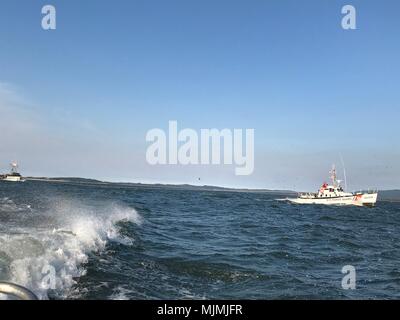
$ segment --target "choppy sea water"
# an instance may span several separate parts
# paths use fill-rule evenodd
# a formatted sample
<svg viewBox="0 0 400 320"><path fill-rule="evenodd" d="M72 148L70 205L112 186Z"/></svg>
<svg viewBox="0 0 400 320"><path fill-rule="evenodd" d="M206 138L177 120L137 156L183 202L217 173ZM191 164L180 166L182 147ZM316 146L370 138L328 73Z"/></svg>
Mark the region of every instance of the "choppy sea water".
<svg viewBox="0 0 400 320"><path fill-rule="evenodd" d="M270 193L189 190L164 187L145 187L117 185L41 182L28 181L23 183L0 182L0 281L11 281L28 287L42 299L355 299L400 298L400 203L380 202L373 208L317 206L296 205L277 200L286 196ZM356 269L356 290L343 290L341 284L343 275L341 271L344 265L353 265ZM49 274L54 281L49 283Z"/></svg>

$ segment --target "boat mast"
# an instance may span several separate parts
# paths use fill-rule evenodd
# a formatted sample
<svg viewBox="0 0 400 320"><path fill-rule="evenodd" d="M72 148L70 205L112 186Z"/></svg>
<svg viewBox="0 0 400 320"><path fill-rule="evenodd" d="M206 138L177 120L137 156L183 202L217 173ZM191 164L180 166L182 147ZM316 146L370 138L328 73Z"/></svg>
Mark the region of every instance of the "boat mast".
<svg viewBox="0 0 400 320"><path fill-rule="evenodd" d="M10 164L11 168L11 173L14 174L12 173L17 173L18 165L16 162L13 162Z"/></svg>
<svg viewBox="0 0 400 320"><path fill-rule="evenodd" d="M347 182L346 171L344 161L342 156L340 153L340 158L342 163L344 178L345 187L345 191L347 191L348 187L347 186Z"/></svg>
<svg viewBox="0 0 400 320"><path fill-rule="evenodd" d="M330 172L333 186L336 187L337 187L337 179L335 165L334 166L333 164L332 169Z"/></svg>

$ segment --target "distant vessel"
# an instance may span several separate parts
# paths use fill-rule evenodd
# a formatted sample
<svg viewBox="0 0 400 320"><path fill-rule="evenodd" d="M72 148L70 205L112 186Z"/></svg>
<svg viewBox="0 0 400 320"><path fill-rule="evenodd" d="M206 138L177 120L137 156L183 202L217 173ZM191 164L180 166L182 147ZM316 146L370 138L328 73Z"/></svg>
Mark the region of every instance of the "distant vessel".
<svg viewBox="0 0 400 320"><path fill-rule="evenodd" d="M18 172L18 164L14 162L13 162L10 164L11 168L11 172L8 174L1 176L1 180L6 181L14 182L18 182L25 181L21 178L23 177Z"/></svg>
<svg viewBox="0 0 400 320"><path fill-rule="evenodd" d="M322 185L317 193L301 193L297 198L287 199L291 202L299 204L313 204L336 205L345 205L368 206L374 206L377 200L378 193L377 191L367 192L350 193L343 190L342 186L340 185L341 181L337 179L336 170L334 165L331 171L330 171L332 183L330 185L326 183Z"/></svg>

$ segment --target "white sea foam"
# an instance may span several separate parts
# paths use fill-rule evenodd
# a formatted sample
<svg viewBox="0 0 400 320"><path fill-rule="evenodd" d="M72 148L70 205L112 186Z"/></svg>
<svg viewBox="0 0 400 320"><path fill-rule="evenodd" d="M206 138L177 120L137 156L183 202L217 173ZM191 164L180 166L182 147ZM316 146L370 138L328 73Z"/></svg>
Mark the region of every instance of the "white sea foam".
<svg viewBox="0 0 400 320"><path fill-rule="evenodd" d="M117 288L113 290L113 294L108 298L111 300L129 300L129 295L131 292L131 291L127 289L122 286L118 286Z"/></svg>
<svg viewBox="0 0 400 320"><path fill-rule="evenodd" d="M125 220L140 224L142 220L140 216L134 209L113 205L106 205L99 210L70 201L59 201L45 215L49 222L39 226L22 227L7 234L0 234L0 275L7 280L24 286L30 289L42 299L48 299L49 286L53 286L52 294L65 299L78 278L86 273L84 265L88 260L88 255L92 252L103 250L108 241L117 241L129 245L133 240L121 235L117 222Z"/></svg>
<svg viewBox="0 0 400 320"><path fill-rule="evenodd" d="M0 198L0 211L9 212L16 212L23 211L28 209L30 210L31 209L30 205L28 205L24 204L20 205L15 204L13 200L12 200L7 197L2 197L4 198Z"/></svg>

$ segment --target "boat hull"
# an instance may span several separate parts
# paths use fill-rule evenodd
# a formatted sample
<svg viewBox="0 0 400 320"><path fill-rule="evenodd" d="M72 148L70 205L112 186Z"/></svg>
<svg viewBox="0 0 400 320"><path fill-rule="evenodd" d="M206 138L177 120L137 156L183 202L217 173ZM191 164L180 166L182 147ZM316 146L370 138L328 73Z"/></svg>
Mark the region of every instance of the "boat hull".
<svg viewBox="0 0 400 320"><path fill-rule="evenodd" d="M22 181L21 178L22 177L16 176L6 176L3 180L3 181L16 182L20 182Z"/></svg>
<svg viewBox="0 0 400 320"><path fill-rule="evenodd" d="M364 194L359 194L348 196L337 197L315 198L298 198L288 199L290 202L298 204L310 204L333 205L344 205L367 206L373 206L376 204L378 193L366 193Z"/></svg>

